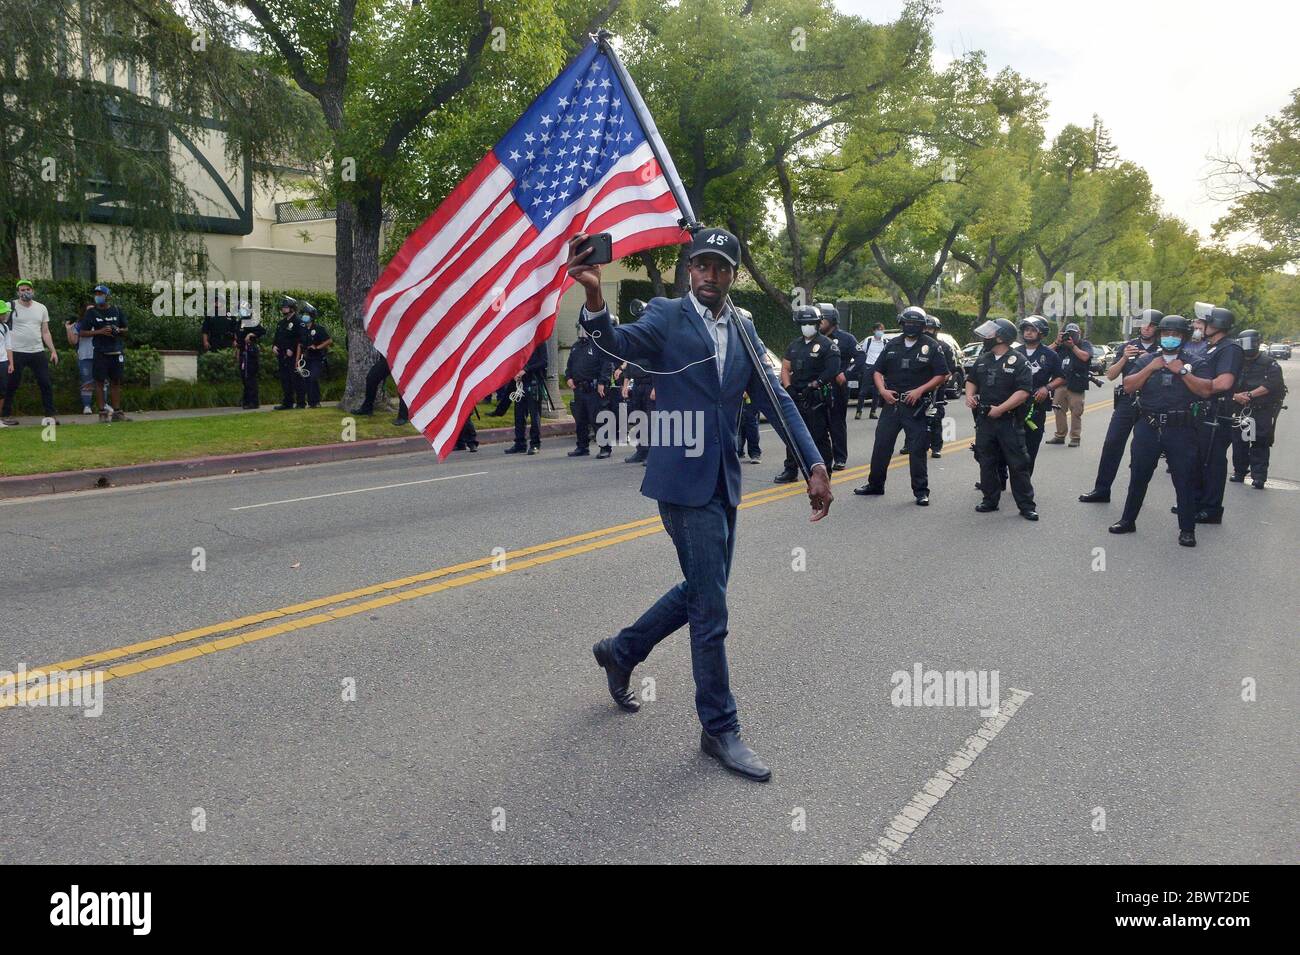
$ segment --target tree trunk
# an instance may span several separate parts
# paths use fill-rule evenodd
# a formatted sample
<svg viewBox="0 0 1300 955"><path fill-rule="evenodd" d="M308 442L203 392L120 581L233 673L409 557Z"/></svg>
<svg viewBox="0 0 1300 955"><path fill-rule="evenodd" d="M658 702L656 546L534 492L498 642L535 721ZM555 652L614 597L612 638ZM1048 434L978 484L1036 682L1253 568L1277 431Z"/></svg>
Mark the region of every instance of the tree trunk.
<svg viewBox="0 0 1300 955"><path fill-rule="evenodd" d="M358 203L344 198L338 204L336 278L341 317L347 331L348 365L346 384L341 406L346 410L355 410L363 402L367 375L379 356L365 331L362 320L365 298L378 277L379 247L382 222L381 185L376 179L366 183L366 193Z"/></svg>
<svg viewBox="0 0 1300 955"><path fill-rule="evenodd" d="M649 252L640 252L638 256L652 284L652 290L655 297L666 297L666 288L662 273L657 266L653 257Z"/></svg>

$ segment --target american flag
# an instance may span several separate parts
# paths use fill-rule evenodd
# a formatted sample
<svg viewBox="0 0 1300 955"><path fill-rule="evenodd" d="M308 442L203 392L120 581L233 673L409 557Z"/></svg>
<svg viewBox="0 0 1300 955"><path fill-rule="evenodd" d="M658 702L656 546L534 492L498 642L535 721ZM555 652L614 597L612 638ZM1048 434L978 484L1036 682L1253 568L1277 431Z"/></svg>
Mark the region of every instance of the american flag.
<svg viewBox="0 0 1300 955"><path fill-rule="evenodd" d="M561 295L573 281L566 273L567 242L577 231L612 233L614 257L690 239L681 222L692 217L680 209L655 150L675 171L634 85L621 83L611 55L594 42L536 99L504 137L405 242L368 295L364 317L366 331L386 358L410 411L410 421L428 438L441 459L446 457L476 402L514 377L537 345L550 337Z"/></svg>

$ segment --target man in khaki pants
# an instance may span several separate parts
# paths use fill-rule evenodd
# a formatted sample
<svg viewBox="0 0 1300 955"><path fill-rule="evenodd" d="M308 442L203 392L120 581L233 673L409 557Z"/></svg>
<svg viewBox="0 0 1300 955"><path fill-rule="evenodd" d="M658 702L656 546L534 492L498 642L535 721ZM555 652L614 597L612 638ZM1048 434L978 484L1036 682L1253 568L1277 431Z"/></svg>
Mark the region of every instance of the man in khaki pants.
<svg viewBox="0 0 1300 955"><path fill-rule="evenodd" d="M1054 346L1061 359L1061 373L1065 383L1057 388L1054 395L1055 423L1055 435L1045 443L1059 445L1064 444L1068 421L1071 447L1079 447L1085 394L1089 385L1090 366L1094 351L1092 344L1084 339L1080 327L1073 322L1064 326L1059 333Z"/></svg>

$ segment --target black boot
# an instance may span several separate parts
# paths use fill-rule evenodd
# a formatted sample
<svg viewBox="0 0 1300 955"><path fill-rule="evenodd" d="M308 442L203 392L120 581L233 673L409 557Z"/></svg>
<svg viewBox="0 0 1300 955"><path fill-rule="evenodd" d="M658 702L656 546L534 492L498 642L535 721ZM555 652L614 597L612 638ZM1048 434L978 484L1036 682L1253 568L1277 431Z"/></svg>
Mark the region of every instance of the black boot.
<svg viewBox="0 0 1300 955"><path fill-rule="evenodd" d="M608 687L611 697L620 708L628 712L635 712L640 709L641 703L629 687L631 671L621 670L614 661L610 648L613 638L608 638L593 645L592 651L597 663L606 671Z"/></svg>

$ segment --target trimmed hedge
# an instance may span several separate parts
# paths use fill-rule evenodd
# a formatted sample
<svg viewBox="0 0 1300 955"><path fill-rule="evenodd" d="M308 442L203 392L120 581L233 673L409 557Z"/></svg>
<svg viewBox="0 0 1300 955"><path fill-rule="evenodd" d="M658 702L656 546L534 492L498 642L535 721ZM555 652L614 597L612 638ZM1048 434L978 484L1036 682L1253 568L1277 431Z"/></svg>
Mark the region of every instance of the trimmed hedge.
<svg viewBox="0 0 1300 955"><path fill-rule="evenodd" d="M154 315L154 305L157 295L149 284L116 282L111 284L113 302L127 315L130 331L127 349L146 345L161 350L198 350L201 345L201 316ZM83 306L91 301L91 288L79 280L34 279L36 299L47 307L51 318L51 332L57 346L61 348L67 342L62 323L82 316ZM334 293L259 288L259 302L263 325L271 330L279 318L276 305L282 295L306 299L317 307L322 321L340 343L345 341L346 331L340 319L337 298ZM0 276L0 296L12 300L15 296L16 277ZM175 303L173 296L170 304L174 310Z"/></svg>

